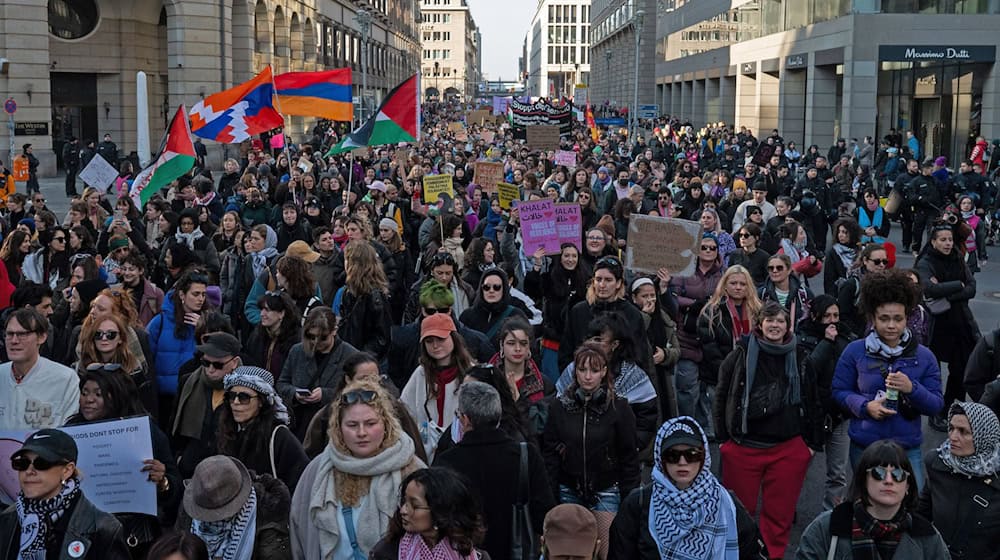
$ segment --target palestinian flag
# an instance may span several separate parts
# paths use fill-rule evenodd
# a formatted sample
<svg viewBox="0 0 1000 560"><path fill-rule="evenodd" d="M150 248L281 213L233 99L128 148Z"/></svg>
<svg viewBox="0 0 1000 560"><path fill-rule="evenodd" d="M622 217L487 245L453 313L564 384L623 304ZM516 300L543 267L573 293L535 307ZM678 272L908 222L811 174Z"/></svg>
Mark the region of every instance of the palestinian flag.
<svg viewBox="0 0 1000 560"><path fill-rule="evenodd" d="M329 150L326 156L334 155L362 147L392 144L403 142L415 142L419 141L420 125L419 92L418 75L414 75L393 89L385 98L375 115L368 119L362 126L346 136L343 140Z"/></svg>
<svg viewBox="0 0 1000 560"><path fill-rule="evenodd" d="M151 165L140 172L133 182L130 191L130 196L138 208L143 208L146 202L163 188L168 186L171 182L189 171L196 163L196 155L192 141L188 118L184 105L180 105L160 146L158 157Z"/></svg>

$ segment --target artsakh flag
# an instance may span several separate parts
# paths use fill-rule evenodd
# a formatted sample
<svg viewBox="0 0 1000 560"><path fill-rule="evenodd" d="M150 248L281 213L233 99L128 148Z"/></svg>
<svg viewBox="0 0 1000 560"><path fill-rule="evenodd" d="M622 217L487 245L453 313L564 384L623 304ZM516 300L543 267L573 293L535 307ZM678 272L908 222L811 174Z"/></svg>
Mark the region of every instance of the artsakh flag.
<svg viewBox="0 0 1000 560"><path fill-rule="evenodd" d="M238 143L254 135L283 126L284 122L283 118L273 107L275 88L271 67L268 66L250 81L211 95L194 105L190 113L192 132L200 137L222 143Z"/></svg>
<svg viewBox="0 0 1000 560"><path fill-rule="evenodd" d="M402 142L418 142L420 135L419 86L418 75L414 75L389 92L376 113L359 128L349 134L329 151L326 156L339 154L361 147L394 144Z"/></svg>
<svg viewBox="0 0 1000 560"><path fill-rule="evenodd" d="M181 105L176 112L162 141L157 159L148 167L140 172L133 182L130 191L130 196L138 208L142 208L148 200L174 180L188 172L195 165L196 157L185 107Z"/></svg>

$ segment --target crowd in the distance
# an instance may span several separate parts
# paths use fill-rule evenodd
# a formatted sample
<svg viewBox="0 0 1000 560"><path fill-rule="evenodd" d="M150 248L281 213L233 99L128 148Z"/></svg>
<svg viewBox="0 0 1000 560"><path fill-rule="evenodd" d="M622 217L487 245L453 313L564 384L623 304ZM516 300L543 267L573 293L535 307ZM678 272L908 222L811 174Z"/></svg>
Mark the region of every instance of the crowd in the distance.
<svg viewBox="0 0 1000 560"><path fill-rule="evenodd" d="M0 517L0 558L181 559L426 560L480 558L721 559L1000 558L1000 385L995 332L983 337L968 304L976 293L976 273L987 261L994 163L980 146L953 173L942 158L922 161L919 140L895 135L801 151L774 131L764 139L720 123L699 130L675 119L659 118L633 143L613 129L594 134L580 127L546 152L525 147L508 122L454 127L468 108L455 104L424 104L422 141L324 157L338 136L330 123L319 123L306 141L271 152L269 138L248 140L220 171L200 165L138 209L127 194L131 165L106 194L88 186L63 217L47 210L43 194L10 194L2 223L0 431L35 431L10 458L21 490ZM77 444L59 428L148 415L153 453L141 467L156 495L157 515L102 512L84 493ZM581 236L551 255L523 244L516 202L504 208L493 185L477 184L475 162L498 161L523 201L547 198L581 205ZM662 268L655 274L636 273L625 260L633 213L700 223L692 274ZM825 460L824 509L795 544L788 543L807 470L817 452ZM451 174L454 194L435 206L422 203L422 177ZM948 438L923 456L924 418ZM556 148L576 153L576 166L554 166ZM904 229L900 248L888 240L893 227ZM912 250L913 268L896 262Z"/></svg>

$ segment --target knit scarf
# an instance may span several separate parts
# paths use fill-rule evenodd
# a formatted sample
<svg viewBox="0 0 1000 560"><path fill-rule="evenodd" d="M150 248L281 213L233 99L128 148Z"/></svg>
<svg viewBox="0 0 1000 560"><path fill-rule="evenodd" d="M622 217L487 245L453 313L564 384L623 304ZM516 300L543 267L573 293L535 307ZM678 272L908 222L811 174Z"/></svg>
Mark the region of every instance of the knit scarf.
<svg viewBox="0 0 1000 560"><path fill-rule="evenodd" d="M446 421L451 421L444 418L444 410L446 399L446 386L457 378L458 370L457 366L451 366L436 371L436 402L438 417L438 423L439 427L443 427Z"/></svg>
<svg viewBox="0 0 1000 560"><path fill-rule="evenodd" d="M71 477L64 482L61 490L56 496L46 499L28 499L21 491L16 500L16 510L21 529L18 556L18 560L34 560L45 555L47 537L52 528L75 503L81 494L79 478Z"/></svg>
<svg viewBox="0 0 1000 560"><path fill-rule="evenodd" d="M788 239L782 239L780 243L783 253L789 257L793 266L803 258L808 255L803 251L802 252Z"/></svg>
<svg viewBox="0 0 1000 560"><path fill-rule="evenodd" d="M648 529L657 545L661 560L737 560L739 556L735 505L728 493L711 473L711 455L707 452L701 470L690 486L683 490L678 490L663 470L660 462L656 463L652 472L652 490L648 518ZM656 436L654 456L661 457L663 440L677 431L684 431L693 435L693 431L687 423L696 423L691 417L678 417L665 422L660 428ZM708 450L708 442L703 432L704 449Z"/></svg>
<svg viewBox="0 0 1000 560"><path fill-rule="evenodd" d="M973 455L960 457L953 455L951 451L950 440L946 438L937 450L938 457L952 472L969 477L994 477L1000 470L1000 456L997 451L1000 446L1000 422L990 408L979 403L957 401L951 407L949 417L959 414L967 417L972 431L974 447Z"/></svg>
<svg viewBox="0 0 1000 560"><path fill-rule="evenodd" d="M231 560L243 560L251 558L254 551L256 532L257 497L256 490L251 488L250 496L237 514L231 518L212 522L204 522L192 519L191 532L205 542L210 557L214 559Z"/></svg>
<svg viewBox="0 0 1000 560"><path fill-rule="evenodd" d="M856 257L856 249L836 242L833 246L834 251L841 261L845 269L849 270L852 266Z"/></svg>
<svg viewBox="0 0 1000 560"><path fill-rule="evenodd" d="M727 298L726 302L726 306L731 318L733 327L732 337L734 344L740 340L751 332L750 320L747 316L745 304L738 309L731 299Z"/></svg>
<svg viewBox="0 0 1000 560"><path fill-rule="evenodd" d="M893 557L902 535L910 525L910 516L901 508L895 517L889 521L877 520L867 512L861 500L857 500L854 504L854 511L852 531L852 560L889 560Z"/></svg>
<svg viewBox="0 0 1000 560"><path fill-rule="evenodd" d="M203 370L195 371L194 378L185 384L178 399L177 413L174 420L173 431L174 435L182 436L195 439L201 439L205 411L210 409L212 405L210 394L216 390L223 390L223 380L213 381L209 379Z"/></svg>
<svg viewBox="0 0 1000 560"><path fill-rule="evenodd" d="M183 233L179 231L175 233L175 238L178 242L183 244L193 251L195 249L194 245L196 241L204 236L204 234L200 229L196 228L190 233Z"/></svg>
<svg viewBox="0 0 1000 560"><path fill-rule="evenodd" d="M341 505L337 495L336 474L369 478L367 498L358 506L353 506L353 515L357 526L356 537L360 549L366 554L374 548L388 528L389 521L399 505L399 489L403 476L401 470L415 460L413 440L408 437L402 437L372 457L358 458L340 450L331 442L314 461L318 462L316 473L309 493L308 518L318 537L321 559L330 559L344 535L340 535L339 512ZM417 459L417 466L424 466Z"/></svg>
<svg viewBox="0 0 1000 560"><path fill-rule="evenodd" d="M905 350L911 337L909 329L906 329L901 337L899 345L895 347L890 347L884 343L874 329L865 337L865 346L867 353L884 358L888 360L893 360L901 356Z"/></svg>
<svg viewBox="0 0 1000 560"><path fill-rule="evenodd" d="M770 355L785 357L785 376L788 386L785 398L785 404L791 406L801 405L801 391L796 352L796 339L795 335L789 335L784 343L776 343L765 340L757 331L748 337L746 363L746 381L743 397L742 426L743 432L746 433L747 429L749 402L757 367L759 354L761 350Z"/></svg>
<svg viewBox="0 0 1000 560"><path fill-rule="evenodd" d="M525 373L516 383L518 392L521 398L526 398L529 403L534 403L544 398L544 384L541 372L536 364L531 358L527 358L524 365ZM503 359L498 351L490 360L489 363L495 366L503 367Z"/></svg>
<svg viewBox="0 0 1000 560"><path fill-rule="evenodd" d="M398 556L399 560L460 560L477 557L475 555L463 556L453 547L447 537L443 538L432 548L428 547L422 536L416 533L412 533L408 532L401 538L398 551Z"/></svg>

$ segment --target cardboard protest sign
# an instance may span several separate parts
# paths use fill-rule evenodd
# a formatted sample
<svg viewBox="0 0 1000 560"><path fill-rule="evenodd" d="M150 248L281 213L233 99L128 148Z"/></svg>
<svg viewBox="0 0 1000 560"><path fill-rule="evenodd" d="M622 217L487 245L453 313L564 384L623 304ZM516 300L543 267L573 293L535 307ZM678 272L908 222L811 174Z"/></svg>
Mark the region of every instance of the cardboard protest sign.
<svg viewBox="0 0 1000 560"><path fill-rule="evenodd" d="M138 513L157 516L157 497L155 484L148 480L148 474L141 471L144 460L153 458L149 417L142 416L95 423L61 427L60 429L75 439L78 449L77 466L83 474L82 483L83 494L99 509L111 513ZM6 503L12 503L19 491L18 474L12 469L9 461L2 461L0 465L0 497ZM16 432L0 432L0 454L7 458L19 449L24 441L35 430Z"/></svg>
<svg viewBox="0 0 1000 560"><path fill-rule="evenodd" d="M498 184L504 181L505 177L503 164L498 162L479 161L475 163L474 172L474 182L482 187L485 192L491 193L496 192Z"/></svg>
<svg viewBox="0 0 1000 560"><path fill-rule="evenodd" d="M489 130L485 130L481 132L480 136L486 144L493 144L495 137L495 133Z"/></svg>
<svg viewBox="0 0 1000 560"><path fill-rule="evenodd" d="M506 183L497 183L497 189L498 197L501 208L505 210L510 210L512 201L520 199L520 190L518 186Z"/></svg>
<svg viewBox="0 0 1000 560"><path fill-rule="evenodd" d="M94 157L80 173L79 177L87 185L93 187L106 194L108 187L118 178L118 171L102 157Z"/></svg>
<svg viewBox="0 0 1000 560"><path fill-rule="evenodd" d="M659 268L667 268L673 276L688 276L694 273L697 255L702 234L701 224L692 221L636 214L632 214L629 221L626 254L626 268L637 272L656 273Z"/></svg>
<svg viewBox="0 0 1000 560"><path fill-rule="evenodd" d="M520 202L518 206L523 248L525 254L529 255L534 253L540 247L544 247L546 254L557 254L560 249L560 240L557 232L554 203L552 199L544 199L526 202Z"/></svg>
<svg viewBox="0 0 1000 560"><path fill-rule="evenodd" d="M464 123L460 122L449 122L447 126L447 131L455 133L455 132L459 132L464 131L465 127Z"/></svg>
<svg viewBox="0 0 1000 560"><path fill-rule="evenodd" d="M305 174L309 174L312 170L313 166L314 166L312 162L304 158L299 159L297 167Z"/></svg>
<svg viewBox="0 0 1000 560"><path fill-rule="evenodd" d="M578 203L573 202L569 203L558 203L554 205L554 213L555 217L557 234L560 246L566 243L571 243L575 245L579 251L581 249L582 229L582 218L581 207Z"/></svg>
<svg viewBox="0 0 1000 560"><path fill-rule="evenodd" d="M438 175L425 175L423 178L423 200L425 204L432 204L437 203L440 195L445 194L454 199L453 182L453 176L449 174L440 174Z"/></svg>
<svg viewBox="0 0 1000 560"><path fill-rule="evenodd" d="M555 153L554 162L556 166L562 165L573 169L577 163L577 157L576 152L564 150L560 150Z"/></svg>
<svg viewBox="0 0 1000 560"><path fill-rule="evenodd" d="M560 142L560 127L556 125L530 125L526 127L526 144L531 148L541 150L557 149Z"/></svg>
<svg viewBox="0 0 1000 560"><path fill-rule="evenodd" d="M476 125L482 125L487 119L491 119L492 115L490 110L475 110L471 111L467 114L466 121L469 125L475 124Z"/></svg>

